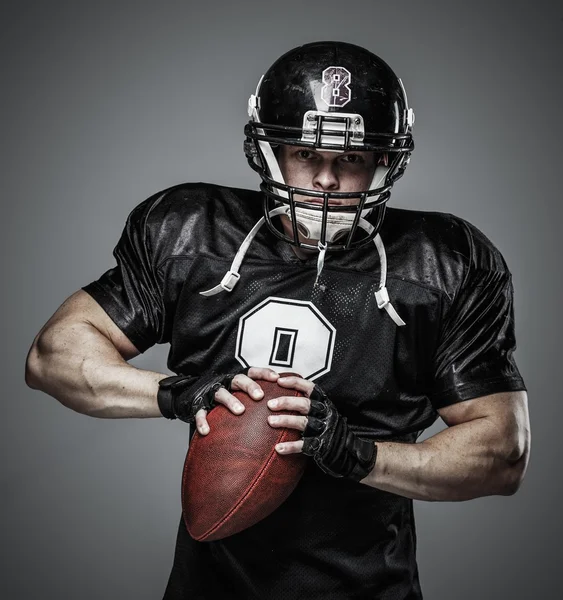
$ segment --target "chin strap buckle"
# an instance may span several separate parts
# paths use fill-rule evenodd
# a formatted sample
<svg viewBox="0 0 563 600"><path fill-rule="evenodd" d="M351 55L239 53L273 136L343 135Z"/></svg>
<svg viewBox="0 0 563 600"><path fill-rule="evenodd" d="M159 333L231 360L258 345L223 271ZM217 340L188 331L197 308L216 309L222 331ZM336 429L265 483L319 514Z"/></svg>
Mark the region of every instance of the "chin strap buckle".
<svg viewBox="0 0 563 600"><path fill-rule="evenodd" d="M220 283L212 288L202 292L199 294L207 297L212 296L218 294L223 291L231 292L234 288L240 278L240 274L237 271L229 270L224 276Z"/></svg>
<svg viewBox="0 0 563 600"><path fill-rule="evenodd" d="M230 270L224 275L223 280L219 284L221 288L228 292L232 291L240 278L240 274L234 271Z"/></svg>
<svg viewBox="0 0 563 600"><path fill-rule="evenodd" d="M386 307L390 302L390 298L386 287L383 287L375 292L375 296L378 308L381 309Z"/></svg>
<svg viewBox="0 0 563 600"><path fill-rule="evenodd" d="M396 311L390 302L390 298L386 287L384 286L375 292L375 296L378 308L379 309L385 309L397 326L405 326L406 324L401 318Z"/></svg>
<svg viewBox="0 0 563 600"><path fill-rule="evenodd" d="M253 117L254 113L260 108L259 96L252 94L249 98L248 105L248 113L249 117Z"/></svg>

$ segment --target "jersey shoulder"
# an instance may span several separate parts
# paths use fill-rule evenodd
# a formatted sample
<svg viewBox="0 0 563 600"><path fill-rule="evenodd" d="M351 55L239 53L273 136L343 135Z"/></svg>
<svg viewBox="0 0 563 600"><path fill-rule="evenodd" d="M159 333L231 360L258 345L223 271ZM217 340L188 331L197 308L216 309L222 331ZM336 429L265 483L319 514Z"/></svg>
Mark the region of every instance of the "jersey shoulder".
<svg viewBox="0 0 563 600"><path fill-rule="evenodd" d="M197 253L209 253L219 256L230 250L229 240L242 240L261 216L261 201L259 192L199 182L200 183L183 183L155 193L135 207L128 216L126 227L135 229L146 245L148 253L152 255L154 263L158 264L170 256L189 255Z"/></svg>
<svg viewBox="0 0 563 600"><path fill-rule="evenodd" d="M382 233L384 243L389 255L389 260L393 273L419 283L442 290L448 295L455 292L466 278L470 272L499 272L511 275L502 254L489 238L478 228L464 219L449 213L420 211L390 208L387 212Z"/></svg>

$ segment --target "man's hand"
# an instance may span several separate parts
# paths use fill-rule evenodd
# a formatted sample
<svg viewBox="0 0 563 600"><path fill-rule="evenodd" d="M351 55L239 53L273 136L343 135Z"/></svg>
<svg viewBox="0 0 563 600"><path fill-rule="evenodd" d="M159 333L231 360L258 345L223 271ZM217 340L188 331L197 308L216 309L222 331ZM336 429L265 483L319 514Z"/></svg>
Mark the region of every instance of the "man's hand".
<svg viewBox="0 0 563 600"><path fill-rule="evenodd" d="M254 380L276 381L280 375L271 369L251 367L246 374L242 372L234 374L215 374L199 378L191 378L177 377L166 378L161 385L158 398L160 410L165 417L172 419L176 418L191 423L195 421L196 429L202 435L207 435L210 430L206 417L208 412L217 404L224 404L235 416L244 413L244 405L230 392L235 391L243 391L256 402L263 398L263 392L259 385Z"/></svg>
<svg viewBox="0 0 563 600"><path fill-rule="evenodd" d="M341 416L334 405L320 387L311 382L295 376L278 378L277 382L279 386L294 389L306 394L306 397L285 396L269 401L268 405L271 410L290 410L298 412L302 415L273 415L269 417L270 426L294 428L303 432L303 437L301 441L280 444L275 448L279 454L303 453L313 457L318 466L325 472L335 477L346 477L361 482L374 468L377 452L377 448L373 441L362 439L350 430L345 417Z"/></svg>

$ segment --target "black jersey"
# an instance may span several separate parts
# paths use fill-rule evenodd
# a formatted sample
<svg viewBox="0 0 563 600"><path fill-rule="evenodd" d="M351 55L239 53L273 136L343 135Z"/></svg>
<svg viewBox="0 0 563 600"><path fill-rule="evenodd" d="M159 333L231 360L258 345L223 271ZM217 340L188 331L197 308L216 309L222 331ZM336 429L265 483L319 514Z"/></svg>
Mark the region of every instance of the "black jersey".
<svg viewBox="0 0 563 600"><path fill-rule="evenodd" d="M85 288L141 352L157 343L170 343L168 366L175 373L195 375L210 371L223 372L250 365L296 372L321 385L353 430L364 438L414 443L420 433L439 417L436 409L471 398L525 388L513 358L515 346L511 275L500 253L480 231L453 215L388 208L381 233L387 256L387 286L394 308L406 324L400 327L375 302L380 280L380 258L374 245L328 256L318 281L316 257L301 261L287 244L274 237L265 226L256 235L243 260L236 288L208 297L200 293L220 283L245 237L263 214L260 193L202 184L184 184L154 195L133 210L114 253L118 265ZM217 542L196 542L190 537L181 518L175 558L165 598L227 598L282 600L295 598L404 600L421 598L415 555L416 541L412 500L358 483L327 476L311 462L295 491L279 509L255 526Z"/></svg>

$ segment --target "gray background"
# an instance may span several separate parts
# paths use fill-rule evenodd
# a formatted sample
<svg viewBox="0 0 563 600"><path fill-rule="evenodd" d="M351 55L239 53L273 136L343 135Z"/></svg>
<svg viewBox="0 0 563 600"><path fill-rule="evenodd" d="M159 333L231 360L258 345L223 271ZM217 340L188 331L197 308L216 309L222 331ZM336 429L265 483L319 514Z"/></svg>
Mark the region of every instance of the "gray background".
<svg viewBox="0 0 563 600"><path fill-rule="evenodd" d="M333 39L358 43L383 56L403 79L416 114L416 149L405 177L397 184L391 202L396 206L453 212L478 225L502 250L514 275L519 365L529 388L534 451L522 490L512 497L490 497L462 503L415 503L419 539L418 554L422 587L427 599L555 598L560 581L561 401L559 393L562 279L557 236L561 228L561 139L563 7L547 0L533 2L294 2L61 2L45 2L4 2L2 10L2 195L3 332L2 369L3 393L1 502L3 549L0 597L8 599L157 599L162 595L170 569L180 509L180 477L186 446L186 426L161 420L97 420L73 412L24 384L24 359L35 334L66 297L113 265L112 252L130 209L155 191L183 181L208 181L256 189L259 179L248 167L241 151L247 100L262 73L282 52L307 41ZM155 348L133 362L142 368L165 371L166 348Z"/></svg>

